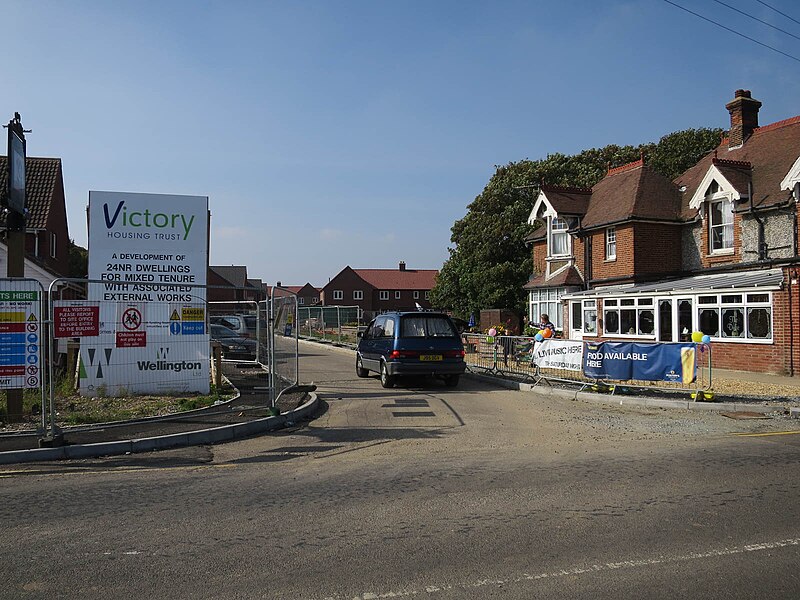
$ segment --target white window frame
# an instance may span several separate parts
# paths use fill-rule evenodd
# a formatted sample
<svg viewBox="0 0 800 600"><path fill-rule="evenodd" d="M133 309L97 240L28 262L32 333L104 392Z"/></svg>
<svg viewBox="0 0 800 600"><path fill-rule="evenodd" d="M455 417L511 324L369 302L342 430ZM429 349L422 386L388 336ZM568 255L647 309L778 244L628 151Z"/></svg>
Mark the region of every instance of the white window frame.
<svg viewBox="0 0 800 600"><path fill-rule="evenodd" d="M363 290L354 290L353 293L353 299L356 300L363 300Z"/></svg>
<svg viewBox="0 0 800 600"><path fill-rule="evenodd" d="M303 297L298 297L298 304L300 305L304 305L304 302L305 298Z"/></svg>
<svg viewBox="0 0 800 600"><path fill-rule="evenodd" d="M343 300L343 290L333 290L333 300Z"/></svg>
<svg viewBox="0 0 800 600"><path fill-rule="evenodd" d="M705 202L707 218L708 250L708 255L727 255L734 253L734 203L729 193L723 191L716 181L712 181L705 197ZM721 230L721 243L723 244L727 241L729 245L722 245L718 248L714 248L715 230ZM722 222L716 223L714 217L714 208L718 204L720 208ZM725 219L729 218L729 222Z"/></svg>
<svg viewBox="0 0 800 600"><path fill-rule="evenodd" d="M548 217L548 257L567 257L571 256L571 237L568 232L569 225L566 219L555 217ZM554 252L556 236L563 236L564 240L564 253L557 254Z"/></svg>
<svg viewBox="0 0 800 600"><path fill-rule="evenodd" d="M50 232L50 254L51 258L56 258L57 254L57 234L54 232Z"/></svg>
<svg viewBox="0 0 800 600"><path fill-rule="evenodd" d="M718 331L713 335L709 332L712 341L730 343L767 344L774 344L774 319L773 296L772 292L730 290L721 293L699 294L695 296L694 309L694 318L698 331L703 331L702 314L708 311L717 313ZM753 311L768 309L769 321L769 333L768 337L759 338L751 337L749 321L749 316ZM725 311L741 309L743 319L741 336L726 335L724 320ZM759 298L764 296L768 297L765 302Z"/></svg>
<svg viewBox="0 0 800 600"><path fill-rule="evenodd" d="M424 293L424 297L427 301L429 299L430 291L427 291L427 289Z"/></svg>
<svg viewBox="0 0 800 600"><path fill-rule="evenodd" d="M582 330L584 336L593 337L598 336L598 326L597 303L595 299L582 301L582 319L583 325ZM594 330L590 331L587 326L593 321L594 323ZM594 319L590 318L593 313Z"/></svg>
<svg viewBox="0 0 800 600"><path fill-rule="evenodd" d="M658 323L657 298L650 296L637 296L606 298L602 298L603 310L603 337L650 339L656 340ZM633 312L635 316L636 332L622 332L623 312ZM652 321L652 333L642 333L642 327L644 316L649 311ZM607 315L612 313L616 316L617 327L618 331L612 333L608 329L608 319Z"/></svg>
<svg viewBox="0 0 800 600"><path fill-rule="evenodd" d="M561 297L568 292L566 287L559 288L538 288L529 291L529 322L534 324L539 322L541 314L547 314L557 330L563 331L563 305Z"/></svg>
<svg viewBox="0 0 800 600"><path fill-rule="evenodd" d="M413 299L417 300L418 298L419 300L419 291L414 291L413 294Z"/></svg>
<svg viewBox="0 0 800 600"><path fill-rule="evenodd" d="M605 259L608 261L615 261L617 254L617 243L616 228L613 226L605 229Z"/></svg>
<svg viewBox="0 0 800 600"><path fill-rule="evenodd" d="M389 291L384 290L380 290L382 291L379 291L379 300L385 301L389 300Z"/></svg>
<svg viewBox="0 0 800 600"><path fill-rule="evenodd" d="M395 291L395 293L394 298L397 300L401 299L401 292L399 291Z"/></svg>

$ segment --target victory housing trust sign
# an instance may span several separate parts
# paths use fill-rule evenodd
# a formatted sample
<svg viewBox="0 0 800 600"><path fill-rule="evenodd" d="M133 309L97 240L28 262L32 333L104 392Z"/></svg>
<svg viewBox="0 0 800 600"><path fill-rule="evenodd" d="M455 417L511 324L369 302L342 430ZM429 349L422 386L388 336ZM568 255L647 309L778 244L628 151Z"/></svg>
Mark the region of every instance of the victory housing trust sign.
<svg viewBox="0 0 800 600"><path fill-rule="evenodd" d="M100 321L97 337L81 337L81 389L83 393L95 394L101 385L108 394L124 391L145 393L198 391L206 394L209 389L209 338L204 326L205 314L208 232L208 197L91 191L89 198L89 278L103 282L89 284L89 301L99 307ZM182 315L193 315L191 326L182 327Z"/></svg>

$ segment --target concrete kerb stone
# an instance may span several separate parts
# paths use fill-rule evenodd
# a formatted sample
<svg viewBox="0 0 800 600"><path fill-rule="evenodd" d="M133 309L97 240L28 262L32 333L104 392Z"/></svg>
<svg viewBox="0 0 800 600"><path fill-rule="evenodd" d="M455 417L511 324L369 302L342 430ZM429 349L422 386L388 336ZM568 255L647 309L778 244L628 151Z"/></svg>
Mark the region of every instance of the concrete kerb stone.
<svg viewBox="0 0 800 600"><path fill-rule="evenodd" d="M317 394L312 392L308 401L299 407L282 415L262 418L250 422L229 425L190 432L145 438L90 444L79 444L53 448L0 452L0 464L48 461L66 459L87 458L143 452L195 445L203 445L223 442L267 432L283 427L288 421L295 422L306 417L315 411L319 402Z"/></svg>
<svg viewBox="0 0 800 600"><path fill-rule="evenodd" d="M546 398L555 396L560 398L578 400L598 404L665 408L719 412L733 412L742 411L762 413L768 413L784 409L784 405L755 405L740 403L698 402L691 400L676 400L630 396L618 396L582 391L576 391L553 387L546 384L534 385L467 371L466 375L475 379L509 389L532 392L536 395Z"/></svg>

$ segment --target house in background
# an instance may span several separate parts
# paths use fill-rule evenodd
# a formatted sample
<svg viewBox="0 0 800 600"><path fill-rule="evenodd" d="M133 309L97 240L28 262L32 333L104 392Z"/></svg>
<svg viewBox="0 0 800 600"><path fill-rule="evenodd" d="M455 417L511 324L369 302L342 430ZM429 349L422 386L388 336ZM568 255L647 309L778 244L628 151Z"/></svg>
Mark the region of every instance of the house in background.
<svg viewBox="0 0 800 600"><path fill-rule="evenodd" d="M260 301L264 299L262 281L255 279L247 279L247 266L235 265L229 266L209 266L207 276L207 298L208 302Z"/></svg>
<svg viewBox="0 0 800 600"><path fill-rule="evenodd" d="M396 269L353 269L348 266L343 269L322 288L322 303L327 306L337 305L342 306L359 306L365 320L371 319L377 314L393 310L416 310L417 304L425 309L430 308L429 294L435 283L439 271L430 270L406 269L406 263L401 261Z"/></svg>
<svg viewBox="0 0 800 600"><path fill-rule="evenodd" d="M67 222L61 158L26 157L26 202L27 216L25 245L27 258L45 269L56 277L69 277L69 247L70 241ZM8 186L8 158L0 155L0 196L6 197ZM6 223L5 214L0 213L0 227L5 233Z"/></svg>
<svg viewBox="0 0 800 600"><path fill-rule="evenodd" d="M758 114L761 104L747 90L738 90L727 106L731 125L727 136L717 148L672 182L657 173L641 160L612 170L592 190L542 187L528 221L545 223L527 239L532 247L535 272L526 286L529 294L529 317L533 320L546 311L571 339L674 342L688 340L694 330L710 336L715 367L792 374L800 365L800 260L798 239L800 188L800 116L759 128Z"/></svg>
<svg viewBox="0 0 800 600"><path fill-rule="evenodd" d="M287 290L297 296L298 307L306 307L318 305L320 302L321 288L317 288L306 282L306 284L302 286L281 286L282 290ZM281 289L275 289L276 296L280 293Z"/></svg>

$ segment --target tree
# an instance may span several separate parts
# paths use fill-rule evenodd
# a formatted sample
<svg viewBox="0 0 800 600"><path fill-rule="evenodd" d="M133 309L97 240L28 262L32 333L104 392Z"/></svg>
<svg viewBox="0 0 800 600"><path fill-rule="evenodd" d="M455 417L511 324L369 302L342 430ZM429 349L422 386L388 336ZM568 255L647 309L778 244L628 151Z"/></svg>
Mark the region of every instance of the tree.
<svg viewBox="0 0 800 600"><path fill-rule="evenodd" d="M68 253L68 275L72 278L86 278L88 274L88 251L84 248L77 245L70 238L69 242Z"/></svg>
<svg viewBox="0 0 800 600"><path fill-rule="evenodd" d="M535 185L543 182L550 185L590 188L604 177L609 168L638 160L643 152L648 158L648 164L672 180L718 144L722 130L716 129L689 129L664 136L659 142L632 146L609 145L603 148L586 150L576 155L552 154L541 160L532 161L527 159L499 166L484 189L467 208L467 214L453 225L448 258L440 271L436 285L431 291L431 301L434 306L451 310L463 319L483 308L512 308L525 313L525 293L523 286L532 273L532 257L523 240L535 229L527 221L535 200Z"/></svg>

